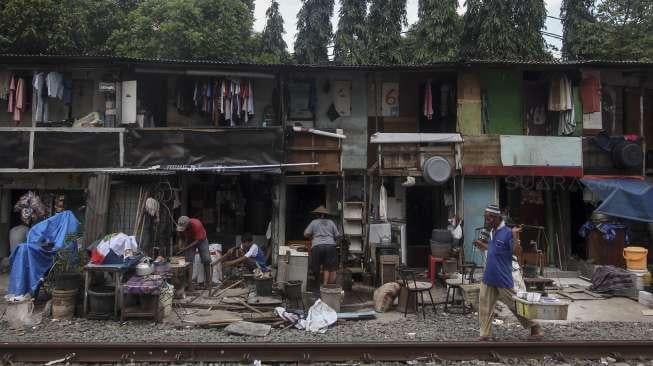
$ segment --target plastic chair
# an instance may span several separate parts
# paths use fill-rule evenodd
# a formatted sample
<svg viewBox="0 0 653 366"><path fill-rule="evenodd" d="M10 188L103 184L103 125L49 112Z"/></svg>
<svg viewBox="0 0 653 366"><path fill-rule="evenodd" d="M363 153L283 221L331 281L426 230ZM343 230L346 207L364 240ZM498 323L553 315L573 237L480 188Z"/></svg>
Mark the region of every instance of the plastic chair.
<svg viewBox="0 0 653 366"><path fill-rule="evenodd" d="M397 271L404 287L409 291L409 299L412 294L414 294L415 301L415 311L418 312L418 302L417 295L421 297L422 313L425 319L426 318L425 309L424 291L428 293L434 312L437 313L437 309L430 291L434 285L430 282L416 281L415 270L404 268L399 268ZM404 316L407 317L408 306L406 306L404 310Z"/></svg>

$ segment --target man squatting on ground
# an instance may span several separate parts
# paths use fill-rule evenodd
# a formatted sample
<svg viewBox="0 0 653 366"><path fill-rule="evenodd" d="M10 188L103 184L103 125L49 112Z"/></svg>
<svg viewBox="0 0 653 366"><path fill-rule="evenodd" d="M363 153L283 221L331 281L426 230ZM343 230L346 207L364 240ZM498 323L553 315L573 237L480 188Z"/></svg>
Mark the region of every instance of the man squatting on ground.
<svg viewBox="0 0 653 366"><path fill-rule="evenodd" d="M266 263L267 258L263 250L257 244L253 243L253 236L249 233L244 233L241 238L241 245L230 249L219 260L223 265L225 267L231 267L233 268L241 266L245 268L250 272L259 267L265 273L268 269Z"/></svg>
<svg viewBox="0 0 653 366"><path fill-rule="evenodd" d="M526 329L530 329L530 340L538 340L543 338L542 330L539 324L517 314L513 298L515 294L512 272L512 260L513 252L518 254L521 249L519 238L520 228L508 228L502 218L499 206L491 204L485 210L485 226L490 229L490 239L487 243L477 240L473 243L483 251L487 250L487 260L479 297L479 305L480 341L488 341L491 336L491 327L494 314L494 308L497 301L504 303L517 318L521 325Z"/></svg>

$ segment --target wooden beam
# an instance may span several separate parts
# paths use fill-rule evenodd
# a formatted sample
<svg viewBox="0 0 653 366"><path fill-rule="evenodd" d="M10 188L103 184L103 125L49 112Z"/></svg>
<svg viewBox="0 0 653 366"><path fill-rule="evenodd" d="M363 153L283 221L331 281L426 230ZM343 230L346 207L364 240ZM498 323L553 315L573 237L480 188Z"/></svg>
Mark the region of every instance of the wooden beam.
<svg viewBox="0 0 653 366"><path fill-rule="evenodd" d="M485 166L463 165L463 171L464 175L491 176L549 176L572 177L577 177L579 178L583 176L583 167L549 167L545 166L525 167L509 166L511 167L501 166Z"/></svg>

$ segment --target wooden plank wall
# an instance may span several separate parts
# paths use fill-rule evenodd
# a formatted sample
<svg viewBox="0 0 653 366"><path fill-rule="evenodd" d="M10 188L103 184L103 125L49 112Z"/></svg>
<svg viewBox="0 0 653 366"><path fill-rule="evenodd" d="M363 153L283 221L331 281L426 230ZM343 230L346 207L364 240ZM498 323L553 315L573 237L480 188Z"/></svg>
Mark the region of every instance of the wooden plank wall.
<svg viewBox="0 0 653 366"><path fill-rule="evenodd" d="M501 166L501 153L500 136L496 135L483 135L479 136L464 136L462 159L463 166Z"/></svg>
<svg viewBox="0 0 653 366"><path fill-rule="evenodd" d="M300 132L295 132L290 138L286 147L287 153L287 163L296 163L317 162L320 164L315 166L288 167L286 171L303 172L337 172L341 171L340 157L341 149L341 144L339 139Z"/></svg>

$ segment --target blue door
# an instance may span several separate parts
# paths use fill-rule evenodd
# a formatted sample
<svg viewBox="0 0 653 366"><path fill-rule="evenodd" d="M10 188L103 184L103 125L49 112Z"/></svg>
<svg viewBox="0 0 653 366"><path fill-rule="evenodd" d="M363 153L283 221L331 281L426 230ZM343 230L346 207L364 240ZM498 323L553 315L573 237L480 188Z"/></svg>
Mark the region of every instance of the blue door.
<svg viewBox="0 0 653 366"><path fill-rule="evenodd" d="M476 238L475 228L484 227L484 210L489 203L497 203L496 185L494 178L471 178L465 177L463 184L463 208L464 230L464 247L465 261L470 262L474 262L479 265L485 265L484 257L480 251L474 247L473 242Z"/></svg>

